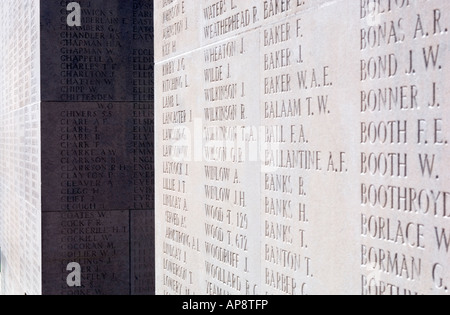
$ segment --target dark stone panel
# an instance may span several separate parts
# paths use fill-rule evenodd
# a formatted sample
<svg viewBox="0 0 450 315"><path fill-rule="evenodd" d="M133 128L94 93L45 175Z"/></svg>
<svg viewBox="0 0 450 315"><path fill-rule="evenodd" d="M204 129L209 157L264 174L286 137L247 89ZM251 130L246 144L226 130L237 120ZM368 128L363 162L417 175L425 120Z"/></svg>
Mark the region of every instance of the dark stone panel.
<svg viewBox="0 0 450 315"><path fill-rule="evenodd" d="M131 261L131 293L135 295L145 295L152 291L155 286L155 269L154 265L155 257L155 246L153 241L153 236L155 233L155 218L151 211L131 211Z"/></svg>
<svg viewBox="0 0 450 315"><path fill-rule="evenodd" d="M129 249L130 233L129 223L130 211L94 211L88 212L74 211L72 212L44 212L42 217L43 225L47 227L43 232L43 295L125 295L130 294L130 253ZM71 272L67 270L68 263L77 262L81 267L81 287L68 287L67 278Z"/></svg>
<svg viewBox="0 0 450 315"><path fill-rule="evenodd" d="M77 0L81 7L81 27L71 27L67 25L67 18L70 12L66 10L67 4L73 1L41 1L41 49L42 63L41 76L42 88L41 93L43 101L83 102L102 101L153 101L153 0L131 0L125 1L113 0Z"/></svg>
<svg viewBox="0 0 450 315"><path fill-rule="evenodd" d="M67 4L72 1L41 1L41 110L43 242L43 294L154 294L154 146L153 17L153 0L78 0L81 7L81 27L67 26ZM83 284L82 288L69 288L66 283L68 272L66 268L69 262L79 262L82 268ZM98 230L90 227L94 223L98 225ZM78 248L85 251L74 253Z"/></svg>
<svg viewBox="0 0 450 315"><path fill-rule="evenodd" d="M127 294L152 294L154 290L154 172L153 103L48 103L42 104L42 194L43 212L50 213L43 222L43 266L52 272L58 271L59 278L66 278L65 268L61 269L60 262L74 261L72 256L63 251L57 251L61 246L53 242L63 239L67 240L68 245L77 248L80 244L76 238L64 238L67 234L58 222L66 217L97 217L99 213L114 214L137 210L126 216L122 216L115 226L121 225L130 232L114 234L119 243L120 253L125 254L132 260L128 270L123 269L123 258L112 257L108 265L103 265L98 268L100 273L104 267L122 272L119 277L126 277L129 281ZM56 276L44 271L43 275L45 292L53 293L62 288L51 284ZM86 241L86 247L95 246L97 230L87 229L80 232ZM95 289L81 292L96 294L104 294L105 290L93 285ZM88 261L93 261L97 256L97 252L86 252L93 255L84 257ZM83 222L78 224L85 227L92 223ZM78 225L75 221L69 224Z"/></svg>
<svg viewBox="0 0 450 315"><path fill-rule="evenodd" d="M110 209L118 210L139 209L153 209L153 145L153 103L61 103L42 103L42 178L43 210L48 211L71 211L75 210L92 211Z"/></svg>

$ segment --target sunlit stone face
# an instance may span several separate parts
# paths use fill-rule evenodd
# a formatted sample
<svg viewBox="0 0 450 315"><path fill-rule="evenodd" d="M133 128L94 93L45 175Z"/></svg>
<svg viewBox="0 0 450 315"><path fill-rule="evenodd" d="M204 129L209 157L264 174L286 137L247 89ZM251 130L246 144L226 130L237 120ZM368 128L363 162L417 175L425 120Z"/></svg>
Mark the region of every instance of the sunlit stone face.
<svg viewBox="0 0 450 315"><path fill-rule="evenodd" d="M445 170L449 162L448 97L449 60L448 49L450 18L446 13L450 5L439 0L425 1L204 1L159 1L155 3L155 81L156 165L164 165L156 170L156 254L157 293L166 294L448 294L450 279L448 244L450 237L448 229L450 179Z"/></svg>

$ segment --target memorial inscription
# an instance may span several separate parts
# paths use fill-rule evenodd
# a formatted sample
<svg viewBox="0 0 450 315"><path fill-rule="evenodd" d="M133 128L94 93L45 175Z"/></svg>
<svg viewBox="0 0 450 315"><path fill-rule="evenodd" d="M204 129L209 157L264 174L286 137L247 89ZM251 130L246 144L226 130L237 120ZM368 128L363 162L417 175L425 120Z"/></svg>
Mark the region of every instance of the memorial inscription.
<svg viewBox="0 0 450 315"><path fill-rule="evenodd" d="M45 2L41 2L42 128L43 294L154 294L154 266L153 234L154 228L153 97L153 1L135 0L126 3L118 1L80 1L81 25L69 27L66 22L68 1L61 1L60 6ZM69 288L66 283L66 265L71 262L80 263L82 287Z"/></svg>
<svg viewBox="0 0 450 315"><path fill-rule="evenodd" d="M441 94L447 82L444 74L448 57L442 49L448 32L443 4L436 1L422 4L419 9L414 3L402 2L374 9L362 3L360 8L361 28L361 149L361 173L363 181L361 185L361 202L363 209L361 216L361 233L363 240L361 248L362 294L420 294L428 292L420 289L426 284L435 293L448 293L448 287L443 285L442 274L442 250L445 254L446 229L447 212L448 180L442 177L440 169L448 161L447 136L444 123L449 114L441 105ZM373 23L364 23L369 18Z"/></svg>
<svg viewBox="0 0 450 315"><path fill-rule="evenodd" d="M450 179L444 171L449 158L446 97L448 74L449 5L438 0L394 1L288 1L157 1L155 20L156 39L163 44L156 52L155 120L157 129L156 141L156 194L157 220L165 223L156 228L157 248L157 292L163 294L402 294L448 294L450 279L448 263L448 202Z"/></svg>

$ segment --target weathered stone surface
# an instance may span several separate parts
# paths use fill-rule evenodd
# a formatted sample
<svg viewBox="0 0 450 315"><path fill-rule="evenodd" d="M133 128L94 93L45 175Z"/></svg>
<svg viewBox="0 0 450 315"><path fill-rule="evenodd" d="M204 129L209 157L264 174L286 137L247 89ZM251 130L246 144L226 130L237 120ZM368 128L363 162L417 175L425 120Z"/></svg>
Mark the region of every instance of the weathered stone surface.
<svg viewBox="0 0 450 315"><path fill-rule="evenodd" d="M210 1L156 1L155 6L155 65L156 179L156 242L157 294L448 294L450 286L449 243L449 210L450 179L445 171L449 161L448 101L450 4L442 1Z"/></svg>
<svg viewBox="0 0 450 315"><path fill-rule="evenodd" d="M76 1L80 6L81 26L70 26L66 19L72 12L66 8L70 1L47 1L19 0L0 3L0 170L0 294L154 294L154 191L153 50L153 0L116 1ZM72 263L78 263L81 268L81 287L69 287L67 280L71 270L66 268Z"/></svg>
<svg viewBox="0 0 450 315"><path fill-rule="evenodd" d="M0 1L0 164L0 294L38 294L41 289L41 228L40 205L41 201L40 176L40 78L39 55L39 2L31 0Z"/></svg>
<svg viewBox="0 0 450 315"><path fill-rule="evenodd" d="M62 1L59 5L49 2L41 2L41 18L42 26L41 33L42 65L44 65L41 79L43 83L42 88L42 101L85 102L153 101L153 17L151 13L153 9L153 1L137 0L126 2L102 1L92 1L82 0L78 2L81 8L81 27L69 27L66 22L68 13L64 5L72 1Z"/></svg>
<svg viewBox="0 0 450 315"><path fill-rule="evenodd" d="M57 5L50 2L41 2L42 92L42 136L43 290L43 294L154 294L153 239L154 222L153 115L153 2L148 0L120 1L81 1L81 27L69 27L66 22L67 14L65 5L71 1L63 1ZM66 267L71 261L81 264L82 288L69 288L66 283L68 272Z"/></svg>

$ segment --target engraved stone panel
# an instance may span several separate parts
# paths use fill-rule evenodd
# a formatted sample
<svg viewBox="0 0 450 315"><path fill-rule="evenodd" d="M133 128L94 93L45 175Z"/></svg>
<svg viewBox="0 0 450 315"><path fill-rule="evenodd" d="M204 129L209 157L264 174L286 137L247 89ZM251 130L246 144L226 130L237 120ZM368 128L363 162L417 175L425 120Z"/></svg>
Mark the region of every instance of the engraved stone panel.
<svg viewBox="0 0 450 315"><path fill-rule="evenodd" d="M42 88L42 97L44 101L83 102L134 101L149 101L153 100L153 31L153 2L146 0L135 0L128 2L100 1L92 1L82 0L78 2L81 8L81 27L69 27L66 22L68 13L65 8L70 1L63 1L58 5L47 2L41 2L42 44L42 62L45 66L42 76L42 82L56 82L52 84L44 84Z"/></svg>
<svg viewBox="0 0 450 315"><path fill-rule="evenodd" d="M154 264L154 109L153 74L154 70L153 43L153 0L100 1L79 0L80 25L72 26L68 19L72 12L68 6L71 1L8 0L0 3L0 177L0 294L58 294L81 295L118 294L153 294L155 285ZM81 265L81 287L70 287L67 279L70 272L67 268L73 262Z"/></svg>
<svg viewBox="0 0 450 315"><path fill-rule="evenodd" d="M42 92L42 174L43 249L43 293L76 295L95 294L154 294L154 236L153 150L153 1L145 0L121 1L81 1L81 26L70 27L66 22L68 12L65 6L71 1L41 2ZM82 286L73 288L66 284L67 266L71 261L81 264Z"/></svg>
<svg viewBox="0 0 450 315"><path fill-rule="evenodd" d="M449 161L449 131L446 127L450 114L447 105L450 71L449 38L450 4L439 0L393 1L291 1L287 0L231 1L204 0L200 1L156 1L155 6L156 58L155 62L156 184L156 256L157 294L352 294L375 295L448 294L450 286L448 201L450 178L445 171Z"/></svg>
<svg viewBox="0 0 450 315"><path fill-rule="evenodd" d="M43 286L45 294L60 295L58 294L79 295L119 294L124 295L131 293L131 286L125 284L130 283L130 259L129 250L130 244L129 211L107 211L88 211L43 212L43 226L52 228L44 228L43 234L44 260L44 269ZM67 275L66 266L72 262L78 262L81 267L81 288L68 288L66 281Z"/></svg>

